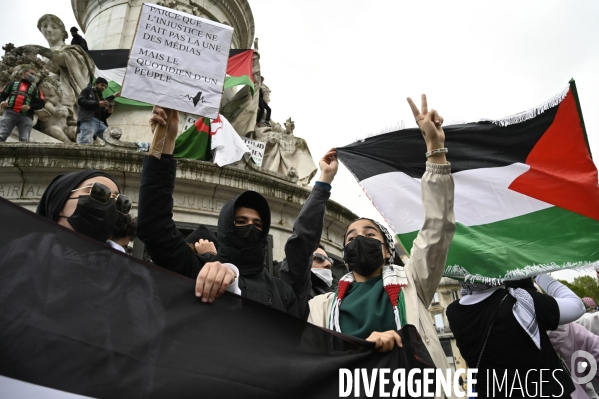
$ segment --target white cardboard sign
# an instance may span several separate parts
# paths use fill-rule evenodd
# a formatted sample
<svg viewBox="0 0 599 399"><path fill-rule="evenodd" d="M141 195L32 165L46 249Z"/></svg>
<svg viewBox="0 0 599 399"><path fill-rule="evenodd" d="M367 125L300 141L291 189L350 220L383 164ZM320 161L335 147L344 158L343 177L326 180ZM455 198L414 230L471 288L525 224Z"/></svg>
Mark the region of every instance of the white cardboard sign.
<svg viewBox="0 0 599 399"><path fill-rule="evenodd" d="M233 29L229 26L154 4L143 4L123 83L122 96L130 99L163 106L181 111L214 119L218 117Z"/></svg>
<svg viewBox="0 0 599 399"><path fill-rule="evenodd" d="M241 137L242 139L248 147L251 152L251 156L253 160L257 166L261 167L264 155L266 143L255 140L250 139L246 137Z"/></svg>

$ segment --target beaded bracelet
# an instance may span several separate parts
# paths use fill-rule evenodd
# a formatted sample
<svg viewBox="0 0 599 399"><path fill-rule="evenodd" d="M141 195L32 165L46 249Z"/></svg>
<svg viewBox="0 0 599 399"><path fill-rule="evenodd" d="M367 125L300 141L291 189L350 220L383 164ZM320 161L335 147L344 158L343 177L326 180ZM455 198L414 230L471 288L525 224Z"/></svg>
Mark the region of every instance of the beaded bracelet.
<svg viewBox="0 0 599 399"><path fill-rule="evenodd" d="M441 149L436 149L425 153L426 157L427 158L434 155L442 153L448 153L448 149L446 148L439 148Z"/></svg>

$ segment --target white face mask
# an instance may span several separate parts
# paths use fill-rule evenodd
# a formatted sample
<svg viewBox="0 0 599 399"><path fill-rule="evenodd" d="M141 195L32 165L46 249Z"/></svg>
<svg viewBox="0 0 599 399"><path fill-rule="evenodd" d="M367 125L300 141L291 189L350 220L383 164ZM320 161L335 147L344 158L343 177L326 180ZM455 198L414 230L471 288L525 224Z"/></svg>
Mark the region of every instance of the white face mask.
<svg viewBox="0 0 599 399"><path fill-rule="evenodd" d="M327 284L330 288L331 287L333 279L332 275L332 271L330 269L318 268L312 268L311 271Z"/></svg>

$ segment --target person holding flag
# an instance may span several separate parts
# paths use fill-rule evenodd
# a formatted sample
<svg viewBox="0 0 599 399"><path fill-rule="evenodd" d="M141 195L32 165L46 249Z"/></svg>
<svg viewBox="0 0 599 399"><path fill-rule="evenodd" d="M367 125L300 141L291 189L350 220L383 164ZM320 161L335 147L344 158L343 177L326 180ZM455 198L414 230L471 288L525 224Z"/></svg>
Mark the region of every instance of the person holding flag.
<svg viewBox="0 0 599 399"><path fill-rule="evenodd" d="M336 292L317 296L310 301L309 323L373 341L379 351L390 351L396 346L403 346L398 332L407 324L413 324L420 334L436 366L443 370L449 369L446 358L437 336L435 327L427 309L439 284L444 269L447 254L455 229L455 218L453 209L454 187L450 164L446 161L445 135L442 127L443 119L435 110L429 110L426 95L422 94L421 110L408 98L410 106L427 146L426 161L426 172L422 179L422 195L425 213L424 224L414 242L410 260L404 268L394 265L394 240L390 233L380 224L370 219L360 218L349 225L344 236L344 259L350 272L341 279Z"/></svg>

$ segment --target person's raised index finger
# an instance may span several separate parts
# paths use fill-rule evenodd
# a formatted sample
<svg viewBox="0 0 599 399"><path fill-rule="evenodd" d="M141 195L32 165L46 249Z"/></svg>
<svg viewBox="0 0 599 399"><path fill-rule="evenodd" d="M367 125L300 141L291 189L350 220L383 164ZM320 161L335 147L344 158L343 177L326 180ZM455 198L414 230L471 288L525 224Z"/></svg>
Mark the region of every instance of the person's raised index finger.
<svg viewBox="0 0 599 399"><path fill-rule="evenodd" d="M409 96L407 99L407 100L413 113L413 115L415 118L419 116L420 115L420 111L419 110L413 101Z"/></svg>
<svg viewBox="0 0 599 399"><path fill-rule="evenodd" d="M428 112L428 108L426 94L422 94L421 97L421 108L422 114L426 115Z"/></svg>

